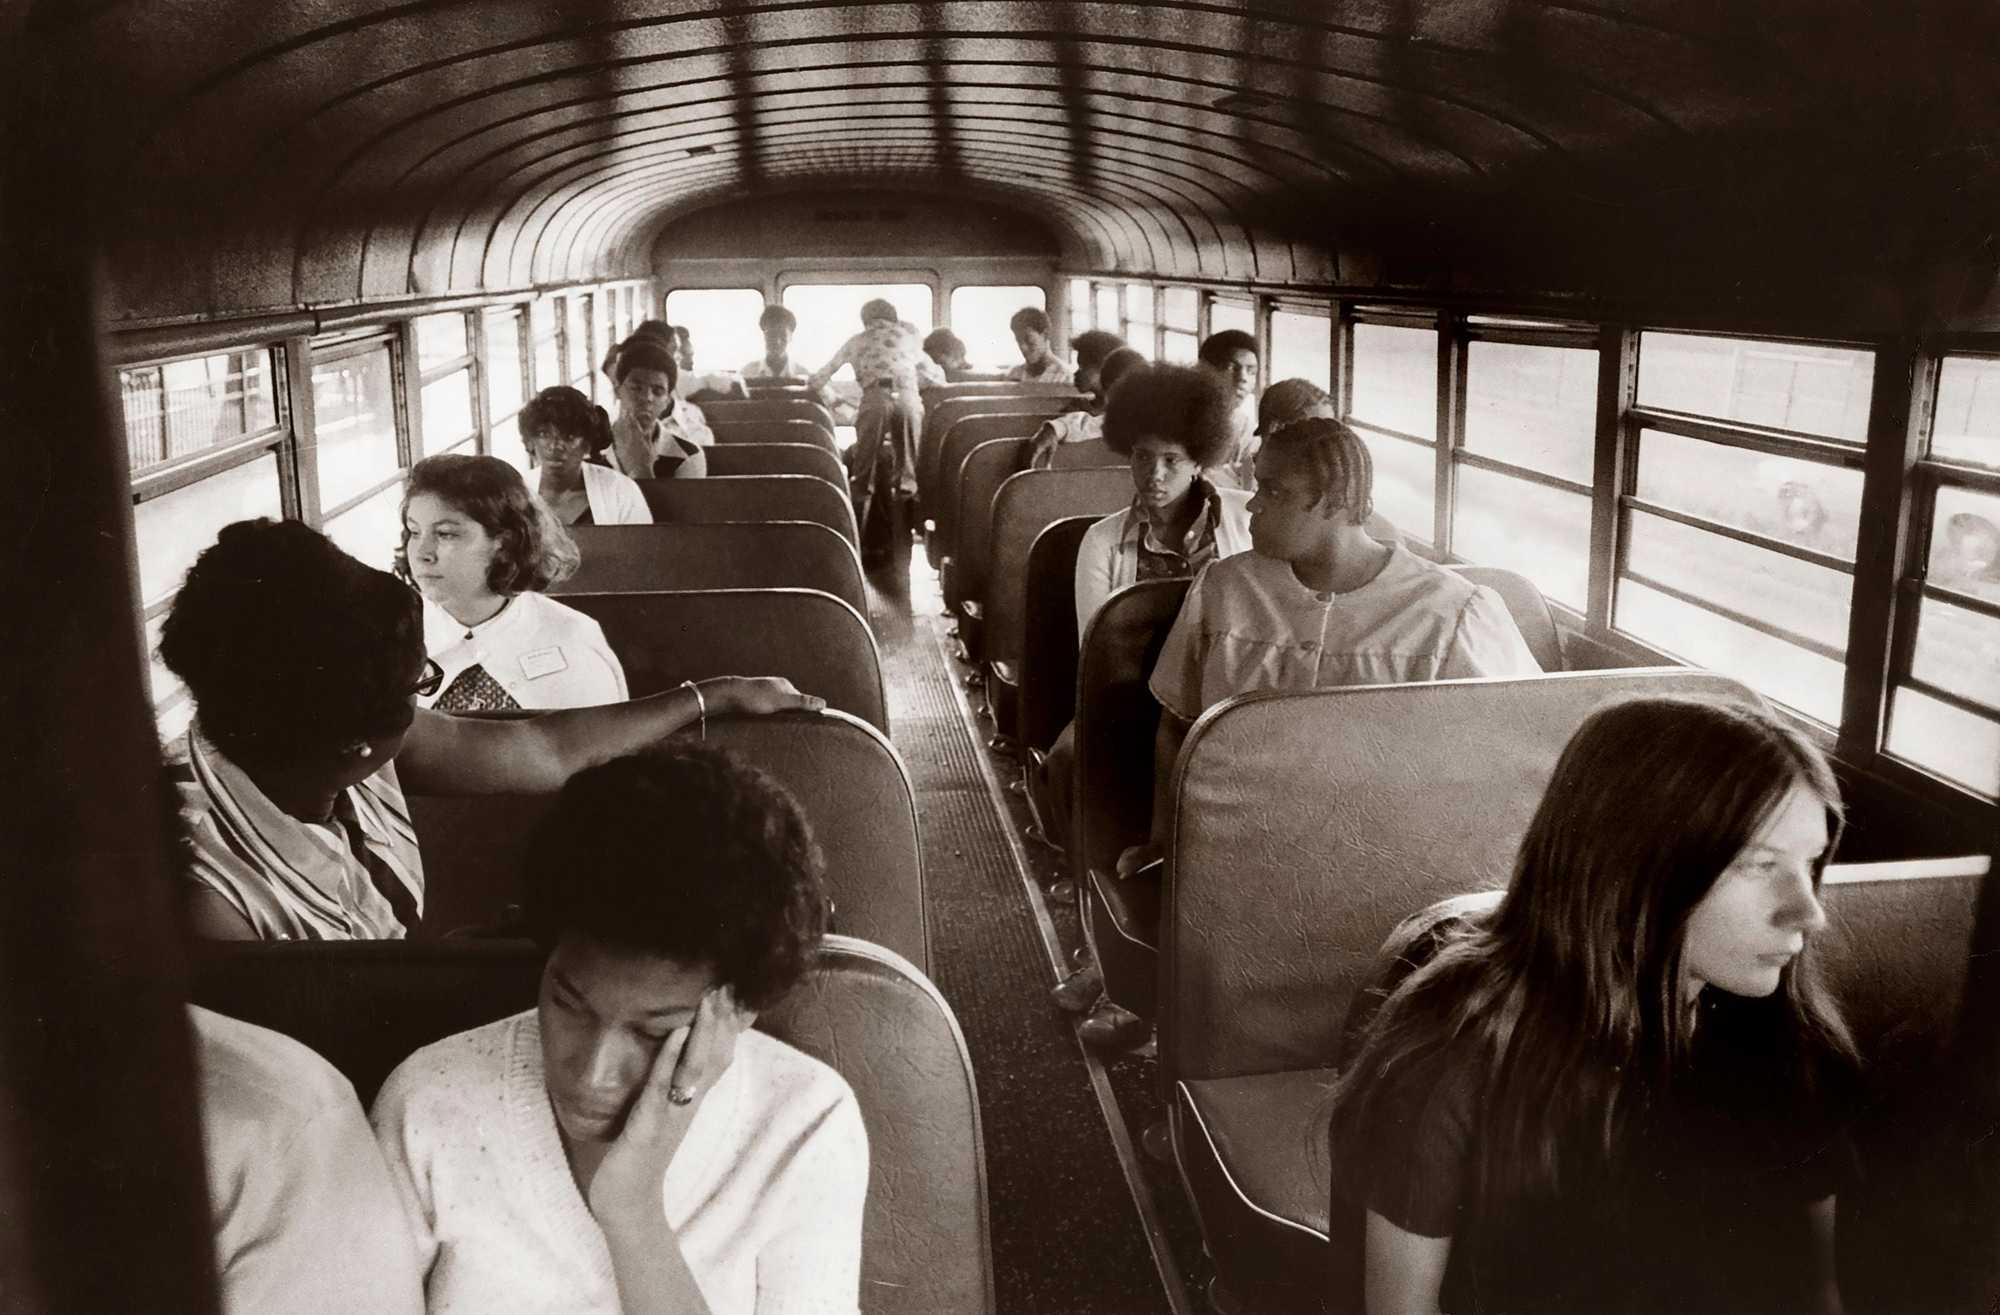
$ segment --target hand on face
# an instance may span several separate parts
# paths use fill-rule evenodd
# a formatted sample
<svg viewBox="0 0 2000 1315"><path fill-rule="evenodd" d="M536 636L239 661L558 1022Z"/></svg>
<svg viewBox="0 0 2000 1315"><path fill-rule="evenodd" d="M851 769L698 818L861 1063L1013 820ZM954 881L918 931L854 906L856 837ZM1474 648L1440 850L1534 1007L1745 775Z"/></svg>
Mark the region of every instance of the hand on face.
<svg viewBox="0 0 2000 1315"><path fill-rule="evenodd" d="M661 1045L617 1137L604 1156L588 1187L588 1203L594 1216L603 1224L622 1219L648 1220L660 1213L663 1178L704 1100L733 1060L737 1038L755 1022L755 1013L738 1005L727 987L705 991L691 1025L675 1029Z"/></svg>

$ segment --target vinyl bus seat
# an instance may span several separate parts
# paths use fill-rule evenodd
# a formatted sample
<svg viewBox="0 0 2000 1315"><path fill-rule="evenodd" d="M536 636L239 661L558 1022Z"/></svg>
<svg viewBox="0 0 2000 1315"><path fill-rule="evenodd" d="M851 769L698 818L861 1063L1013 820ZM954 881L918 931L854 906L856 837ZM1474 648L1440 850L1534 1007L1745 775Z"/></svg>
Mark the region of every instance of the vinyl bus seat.
<svg viewBox="0 0 2000 1315"><path fill-rule="evenodd" d="M945 435L940 452L935 488L930 502L921 502L926 518L926 549L930 560L939 567L956 552L958 529L965 515L961 483L964 464L969 455L985 442L1006 438L1030 439L1043 418L1039 415L980 415L958 421ZM1017 468L1026 468L1025 454Z"/></svg>
<svg viewBox="0 0 2000 1315"><path fill-rule="evenodd" d="M567 594L562 601L597 620L623 668L633 698L668 690L685 681L728 675L759 675L786 677L803 692L820 696L830 707L857 717L888 733L888 720L878 649L866 622L850 605L830 595L805 589L733 589L666 592Z"/></svg>
<svg viewBox="0 0 2000 1315"><path fill-rule="evenodd" d="M1075 564L1082 539L1099 515L1061 516L1036 535L1028 553L1023 604L1027 619L1019 664L1020 706L1018 737L1029 750L1045 753L1076 715L1076 680L1080 647L1075 618Z"/></svg>
<svg viewBox="0 0 2000 1315"><path fill-rule="evenodd" d="M723 717L709 721L709 740L734 750L771 775L800 801L825 856L835 929L890 947L922 968L930 965L923 869L913 791L905 765L887 738L872 726L844 714L792 712L759 718ZM524 899L522 866L527 838L554 796L440 796L412 794L409 798L426 870L426 908L417 936L433 940L461 929L503 925L507 907Z"/></svg>
<svg viewBox="0 0 2000 1315"><path fill-rule="evenodd" d="M957 510L951 550L941 566L941 593L948 612L957 618L967 660L976 666L983 661L984 596L990 555L994 500L1003 482L1025 469L1030 439L1019 437L984 441L967 453L959 473L955 503Z"/></svg>
<svg viewBox="0 0 2000 1315"><path fill-rule="evenodd" d="M808 443L823 447L830 452L838 453L834 427L829 419L788 418L763 420L714 420L710 427L717 445L736 443Z"/></svg>
<svg viewBox="0 0 2000 1315"><path fill-rule="evenodd" d="M704 450L709 477L769 475L811 475L825 480L844 492L846 488L846 472L839 459L818 444L798 443L717 443Z"/></svg>
<svg viewBox="0 0 2000 1315"><path fill-rule="evenodd" d="M868 942L832 935L811 972L787 1000L758 1018L757 1027L841 1071L856 1094L870 1143L870 1182L864 1214L860 1301L863 1309L893 1315L956 1311L990 1315L995 1310L982 1135L972 1068L956 1019L931 982L903 958ZM364 1102L371 1102L389 1071L420 1046L535 1006L543 960L537 947L525 941L426 943L398 942L216 942L199 947L192 966L192 1000L219 1012L285 1033L318 1051L347 1076Z"/></svg>
<svg viewBox="0 0 2000 1315"><path fill-rule="evenodd" d="M759 522L751 523L585 526L570 527L583 560L575 575L550 589L551 595L754 588L806 588L833 595L866 615L867 601L858 552L836 532L822 524L803 522Z"/></svg>
<svg viewBox="0 0 2000 1315"><path fill-rule="evenodd" d="M835 531L860 550L851 502L844 488L817 477L801 475L761 475L637 481L657 524L783 521L806 521L820 523Z"/></svg>
<svg viewBox="0 0 2000 1315"><path fill-rule="evenodd" d="M1129 458L1120 457L1109 449L1102 437L1057 445L1051 455L1050 469L1060 470L1075 469L1090 469L1111 466L1129 470Z"/></svg>
<svg viewBox="0 0 2000 1315"><path fill-rule="evenodd" d="M1667 694L1755 702L1757 696L1733 680L1687 667L1517 678L1461 680L1246 695L1211 708L1191 728L1176 767L1167 872L1162 880L1157 1018L1160 1064L1177 1159L1221 1285L1255 1309L1311 1308L1317 1298L1284 1283L1282 1275L1326 1271L1327 1172L1323 1125L1315 1132L1310 1107L1331 1081L1347 1012L1387 936L1407 915L1445 897L1502 885L1563 746L1592 710L1631 697Z"/></svg>
<svg viewBox="0 0 2000 1315"><path fill-rule="evenodd" d="M1021 471L1003 480L991 501L991 522L983 603L982 648L987 670L986 692L998 734L1018 739L1022 680L1020 664L1031 630L1049 625L1067 632L1074 640L1074 597L1073 564L1067 605L1050 609L1070 614L1064 619L1029 610L1028 589L1031 550L1046 527L1066 517L1107 515L1131 503L1132 485L1126 468Z"/></svg>
<svg viewBox="0 0 2000 1315"><path fill-rule="evenodd" d="M919 503L923 516L936 520L944 494L942 485L949 469L943 462L943 446L952 426L972 416L1017 416L1022 431L1031 435L1044 419L1084 405L1079 395L1042 393L1032 394L1005 394L947 399L934 406L927 405L916 457Z"/></svg>
<svg viewBox="0 0 2000 1315"><path fill-rule="evenodd" d="M801 420L821 425L830 435L833 429L833 419L830 411L801 387L796 393L778 395L753 393L750 399L721 400L699 404L710 425Z"/></svg>
<svg viewBox="0 0 2000 1315"><path fill-rule="evenodd" d="M1121 850L1149 838L1154 779L1151 761L1161 709L1149 690L1150 674L1191 583L1190 579L1141 581L1111 595L1088 622L1078 659L1074 812L1069 831L1069 870L1079 882L1084 933L1102 973L1107 998L1147 1019L1154 1015L1158 976L1159 886L1152 878L1118 879L1114 867Z"/></svg>

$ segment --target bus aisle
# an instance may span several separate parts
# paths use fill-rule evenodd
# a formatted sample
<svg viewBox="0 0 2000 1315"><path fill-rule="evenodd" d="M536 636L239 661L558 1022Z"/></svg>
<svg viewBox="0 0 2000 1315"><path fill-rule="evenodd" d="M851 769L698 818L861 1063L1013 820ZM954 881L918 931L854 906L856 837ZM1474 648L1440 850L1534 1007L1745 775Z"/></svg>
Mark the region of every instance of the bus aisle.
<svg viewBox="0 0 2000 1315"><path fill-rule="evenodd" d="M1105 1068L1074 1036L1072 1019L1050 1005L1048 992L1081 936L1073 906L1047 906L1037 883L1049 877L1049 854L1022 845L1017 797L1001 789L1012 768L984 747L991 731L972 716L953 662L935 574L916 549L906 572L898 565L869 574L870 617L880 648L894 744L907 765L918 804L934 980L959 1019L975 1069L986 1152L997 1310L1013 1315L1062 1312L1182 1314L1202 1306L1183 1265L1201 1258L1199 1239L1170 1166L1149 1161L1139 1146L1143 1108L1159 1114L1151 1064L1128 1056Z"/></svg>

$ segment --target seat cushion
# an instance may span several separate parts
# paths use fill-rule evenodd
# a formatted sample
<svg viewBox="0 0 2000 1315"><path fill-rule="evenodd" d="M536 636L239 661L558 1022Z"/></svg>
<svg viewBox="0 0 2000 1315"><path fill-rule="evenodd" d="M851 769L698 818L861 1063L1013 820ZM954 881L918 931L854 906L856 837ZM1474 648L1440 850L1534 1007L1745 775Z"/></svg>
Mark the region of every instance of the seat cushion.
<svg viewBox="0 0 2000 1315"><path fill-rule="evenodd" d="M1239 1077L1176 1082L1171 1115L1177 1161L1220 1282L1245 1310L1320 1310L1328 1299L1330 1162L1327 1131L1335 1069L1323 1068Z"/></svg>

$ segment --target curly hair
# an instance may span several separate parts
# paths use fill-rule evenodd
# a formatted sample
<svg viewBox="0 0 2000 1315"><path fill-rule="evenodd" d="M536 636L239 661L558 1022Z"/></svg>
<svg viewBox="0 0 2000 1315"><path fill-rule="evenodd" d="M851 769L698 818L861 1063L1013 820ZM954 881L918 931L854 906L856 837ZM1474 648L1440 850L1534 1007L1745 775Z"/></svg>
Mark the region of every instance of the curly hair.
<svg viewBox="0 0 2000 1315"><path fill-rule="evenodd" d="M604 409L594 404L581 392L573 387L559 386L542 390L521 409L518 425L519 433L529 438L547 429L563 435L583 437L593 454L604 452L612 442L610 419Z"/></svg>
<svg viewBox="0 0 2000 1315"><path fill-rule="evenodd" d="M228 757L240 763L281 764L334 751L357 739L378 737L408 723L413 676L424 655L418 595L390 574L364 565L303 523L259 518L226 525L190 568L162 630L158 655L193 694L203 734Z"/></svg>
<svg viewBox="0 0 2000 1315"><path fill-rule="evenodd" d="M410 470L404 485L402 512L406 517L411 500L420 495L435 496L478 523L495 542L495 552L488 570L487 586L495 593L509 596L525 592L541 592L572 575L580 566L580 554L569 534L540 501L531 495L517 470L506 462L490 456L448 454L422 459ZM395 554L395 572L405 580L411 579L407 557L408 535L406 530Z"/></svg>
<svg viewBox="0 0 2000 1315"><path fill-rule="evenodd" d="M678 387L680 372L674 349L673 337L646 332L643 328L626 339L615 349L611 372L615 383L621 384L631 371L644 368L666 374L670 391Z"/></svg>
<svg viewBox="0 0 2000 1315"><path fill-rule="evenodd" d="M1013 313L1009 321L1010 331L1017 335L1030 331L1038 333L1045 337L1051 332L1051 322L1048 316L1043 310L1033 307L1024 307Z"/></svg>
<svg viewBox="0 0 2000 1315"><path fill-rule="evenodd" d="M1101 369L1103 362L1113 353L1126 347L1124 340L1116 334L1106 330L1092 329L1078 334L1070 339L1069 345L1074 355L1078 369Z"/></svg>
<svg viewBox="0 0 2000 1315"><path fill-rule="evenodd" d="M782 327L789 333L797 332L797 315L788 308L778 304L767 304L759 316L758 324L760 331L767 331L774 327Z"/></svg>
<svg viewBox="0 0 2000 1315"><path fill-rule="evenodd" d="M1135 444L1144 436L1180 444L1196 464L1206 470L1228 458L1232 442L1230 397L1218 377L1194 368L1174 365L1140 366L1127 369L1109 394L1104 416L1103 437L1108 448L1118 456L1129 457Z"/></svg>
<svg viewBox="0 0 2000 1315"><path fill-rule="evenodd" d="M1214 332L1199 345L1198 360L1202 363L1218 369L1226 369L1232 362L1233 356L1239 351L1248 351L1255 355L1259 354L1255 337L1243 330L1231 329Z"/></svg>
<svg viewBox="0 0 2000 1315"><path fill-rule="evenodd" d="M1311 476L1315 505L1330 501L1332 508L1343 510L1355 526L1365 525L1373 513L1373 472L1371 452L1358 433L1342 421L1309 417L1266 432L1261 452L1304 461Z"/></svg>
<svg viewBox="0 0 2000 1315"><path fill-rule="evenodd" d="M1274 383L1265 390L1258 404L1258 432L1268 435L1281 428L1308 418L1334 418L1336 410L1333 399L1326 391L1310 381L1302 378L1289 378Z"/></svg>
<svg viewBox="0 0 2000 1315"><path fill-rule="evenodd" d="M900 322L900 313L892 302L883 298L868 299L860 309L859 318L864 327L879 321Z"/></svg>
<svg viewBox="0 0 2000 1315"><path fill-rule="evenodd" d="M1107 355L1098 367L1098 392L1107 399L1112 388L1133 369L1146 367L1147 361L1136 349L1121 346Z"/></svg>
<svg viewBox="0 0 2000 1315"><path fill-rule="evenodd" d="M924 338L921 348L928 354L934 357L962 358L966 352L966 344L954 332L947 328L936 328Z"/></svg>
<svg viewBox="0 0 2000 1315"><path fill-rule="evenodd" d="M678 742L652 748L586 769L572 777L529 840L526 915L530 933L550 951L566 934L622 949L710 967L744 1005L761 1011L776 1003L801 979L826 929L827 914L823 856L797 800L771 777L727 750Z"/></svg>

